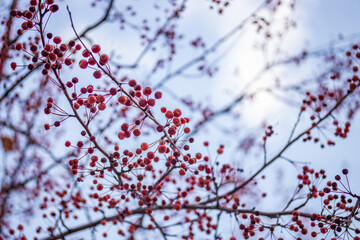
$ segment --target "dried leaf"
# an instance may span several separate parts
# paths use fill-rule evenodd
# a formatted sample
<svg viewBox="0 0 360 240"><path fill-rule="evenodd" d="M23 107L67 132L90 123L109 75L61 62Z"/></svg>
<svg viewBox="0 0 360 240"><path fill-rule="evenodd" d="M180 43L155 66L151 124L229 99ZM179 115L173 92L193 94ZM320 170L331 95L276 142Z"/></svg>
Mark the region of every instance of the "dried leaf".
<svg viewBox="0 0 360 240"><path fill-rule="evenodd" d="M14 143L13 139L12 139L9 137L1 137L2 144L5 151L10 151L14 150Z"/></svg>

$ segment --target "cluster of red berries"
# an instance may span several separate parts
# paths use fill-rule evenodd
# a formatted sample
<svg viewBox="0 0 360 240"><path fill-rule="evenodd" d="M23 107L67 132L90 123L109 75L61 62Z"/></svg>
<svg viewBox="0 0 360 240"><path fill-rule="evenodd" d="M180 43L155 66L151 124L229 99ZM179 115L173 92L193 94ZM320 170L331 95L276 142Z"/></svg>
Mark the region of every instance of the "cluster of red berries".
<svg viewBox="0 0 360 240"><path fill-rule="evenodd" d="M90 66L94 66L98 64L101 66L104 66L108 64L109 58L107 54L100 54L101 49L100 45L96 44L92 46L91 51L91 52L87 49L83 50L82 55L85 58L87 58L87 60L85 59L80 60L79 63L79 67L83 69L86 69L90 64ZM100 79L102 76L102 71L100 70L95 70L93 74L94 78L96 79ZM94 58L94 54L97 54L99 57L98 61Z"/></svg>
<svg viewBox="0 0 360 240"><path fill-rule="evenodd" d="M59 10L59 6L56 4L54 4L54 0L47 0L44 2L39 4L39 0L30 0L30 6L27 11L26 9L25 11L13 10L9 13L12 17L21 18L25 21L21 24L21 28L17 30L17 35L21 35L26 31L30 30L31 29L35 26L39 24L36 20L37 19L35 15L36 15L38 9L41 9L43 16L48 12L53 13L57 12Z"/></svg>

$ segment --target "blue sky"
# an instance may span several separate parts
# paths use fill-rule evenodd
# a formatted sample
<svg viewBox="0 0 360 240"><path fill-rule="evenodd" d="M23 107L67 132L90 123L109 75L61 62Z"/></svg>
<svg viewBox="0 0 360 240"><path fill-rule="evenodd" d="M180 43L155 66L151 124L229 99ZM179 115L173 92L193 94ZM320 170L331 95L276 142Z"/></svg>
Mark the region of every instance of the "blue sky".
<svg viewBox="0 0 360 240"><path fill-rule="evenodd" d="M243 169L245 174L251 174L261 165L263 157L259 147L248 155L238 152L236 147L239 143L239 138L243 138L252 133L257 139L261 139L263 132L261 125L265 122L274 126L276 134L269 143L268 148L269 157L277 153L284 144L294 123L301 104L303 92L296 93L283 92L281 96L288 100L282 101L262 89L266 87L277 91L275 80L280 79L283 84L292 84L302 80L315 78L322 70L322 62L314 60L308 62L301 69L293 66L282 65L262 74L260 78L256 77L267 64L298 54L305 48L310 50L329 49L332 45L337 47L339 34L351 37L342 44L342 48L350 47L350 41L359 40L360 32L358 25L360 21L360 1L312 0L296 1L296 7L293 12L285 7L273 19L272 33L277 35L289 21L295 21L297 27L289 30L280 41L265 41L269 45L261 51L264 40L261 34L256 34L254 25L247 26L220 45L215 52L209 55L209 61L213 67L219 67L219 71L212 77L199 73L197 64L165 84L163 105L170 107L181 107L185 115L192 116L193 124L201 118L201 114L183 105L179 99L190 99L216 111L223 108L244 91L254 93L253 101L248 100L233 109L231 115L240 114L240 120L227 116L220 117L207 125L196 139L200 143L204 140L209 140L214 147L220 144L225 144L227 153L223 157L224 162L232 162ZM190 59L201 55L202 51L189 48L189 42L200 36L204 38L206 45L210 46L236 26L260 5L262 1L244 1L236 0L230 1L230 7L224 10L223 16L218 15L216 9L210 10L211 1L201 0L188 1L185 13L176 24L179 32L184 34L184 40L180 41L177 47L178 53L173 62L153 75L149 74L157 57L166 57L166 50L160 43L156 45L157 52L150 52L145 56L136 70L122 69L117 76L127 75L153 87L167 74L175 70ZM360 128L358 115L355 117L348 139L338 140L336 146L322 150L314 144L299 142L286 153L287 157L299 161L310 162L315 169L325 168L330 178L346 167L350 169L349 179L354 189L359 189L359 179L356 170L360 168L357 149ZM119 26L115 23L106 23L102 28L89 34L91 41L85 40L86 44L101 43L103 51L109 54L115 53L115 62L132 64L143 48L136 32L131 29L118 33ZM72 11L75 26L79 31L101 17L102 13L88 7L89 1L64 1L59 12L51 18L48 28L54 30L54 34L70 39L74 36L65 7L67 3ZM267 180L259 184L259 189L265 189L270 197L279 200L278 204L269 205L266 201L260 206L266 209L274 209L274 205L281 207L286 196L286 192L291 190L290 184L296 183L295 177L298 170L285 161L279 160L266 171ZM151 26L159 26L165 17L160 14L160 23L155 22L156 14L162 13L168 2L164 0L144 1L135 0L127 2L117 1L115 6L118 10L126 8L126 4L131 3L138 11L137 17L128 17L138 25L147 16ZM73 71L63 74L64 78L71 77L75 74L87 84L92 82L91 71L80 71L76 66ZM257 15L269 20L273 17L265 10L261 10ZM307 128L309 121L300 122L299 129ZM69 138L76 139L78 133L68 132ZM157 3L161 10L154 10L151 3ZM59 152L63 151L61 143L58 147ZM283 191L284 195L279 195L278 191ZM99 3L104 8L107 4ZM229 223L230 229L235 227ZM290 1L284 1L285 6ZM278 188L284 183L284 188Z"/></svg>

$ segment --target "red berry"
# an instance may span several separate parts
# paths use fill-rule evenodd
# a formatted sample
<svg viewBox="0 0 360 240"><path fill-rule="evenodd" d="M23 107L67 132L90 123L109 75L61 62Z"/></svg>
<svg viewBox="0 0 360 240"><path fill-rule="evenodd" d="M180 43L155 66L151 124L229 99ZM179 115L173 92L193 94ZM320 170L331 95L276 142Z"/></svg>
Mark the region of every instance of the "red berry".
<svg viewBox="0 0 360 240"><path fill-rule="evenodd" d="M175 204L174 207L175 210L179 211L181 208L182 207L180 203L179 204Z"/></svg>
<svg viewBox="0 0 360 240"><path fill-rule="evenodd" d="M96 44L92 46L91 51L94 53L98 53L102 50L101 49L100 45Z"/></svg>
<svg viewBox="0 0 360 240"><path fill-rule="evenodd" d="M96 98L98 102L104 102L105 101L105 97L104 96L100 94L101 95L97 95Z"/></svg>
<svg viewBox="0 0 360 240"><path fill-rule="evenodd" d="M88 62L87 61L83 59L83 61L82 59L79 63L80 68L85 69L87 68L88 64Z"/></svg>
<svg viewBox="0 0 360 240"><path fill-rule="evenodd" d="M21 43L17 43L15 47L15 49L19 51L23 49L23 45Z"/></svg>
<svg viewBox="0 0 360 240"><path fill-rule="evenodd" d="M139 106L141 107L145 107L147 105L147 101L143 98L142 97L139 101Z"/></svg>
<svg viewBox="0 0 360 240"><path fill-rule="evenodd" d="M128 82L128 83L130 87L135 87L137 83L136 80L133 79Z"/></svg>
<svg viewBox="0 0 360 240"><path fill-rule="evenodd" d="M137 84L134 88L135 91L140 91L142 89L141 85Z"/></svg>
<svg viewBox="0 0 360 240"><path fill-rule="evenodd" d="M125 138L125 134L124 131L122 131L118 133L118 137L121 141L122 140Z"/></svg>
<svg viewBox="0 0 360 240"><path fill-rule="evenodd" d="M162 92L158 91L157 92L156 91L154 95L155 99L161 99L162 97Z"/></svg>
<svg viewBox="0 0 360 240"><path fill-rule="evenodd" d="M160 145L158 148L159 153L165 153L167 149L168 148L164 145Z"/></svg>
<svg viewBox="0 0 360 240"><path fill-rule="evenodd" d="M100 79L102 76L102 75L101 71L97 70L93 73L94 78L96 79Z"/></svg>
<svg viewBox="0 0 360 240"><path fill-rule="evenodd" d="M152 89L149 87L145 87L143 90L143 94L147 96L148 96L152 93Z"/></svg>
<svg viewBox="0 0 360 240"><path fill-rule="evenodd" d="M163 126L159 125L156 127L156 130L159 132L163 132L164 128Z"/></svg>
<svg viewBox="0 0 360 240"><path fill-rule="evenodd" d="M66 58L64 62L66 66L70 66L73 62L71 59L67 58Z"/></svg>
<svg viewBox="0 0 360 240"><path fill-rule="evenodd" d="M73 83L69 81L66 83L66 85L69 89L70 88L73 86Z"/></svg>
<svg viewBox="0 0 360 240"><path fill-rule="evenodd" d="M16 62L11 62L11 64L10 65L13 70L15 70L17 66Z"/></svg>
<svg viewBox="0 0 360 240"><path fill-rule="evenodd" d="M174 117L174 116L173 112L168 110L168 112L167 110L165 114L166 118L170 119Z"/></svg>
<svg viewBox="0 0 360 240"><path fill-rule="evenodd" d="M141 146L141 150L146 151L149 147L147 143L142 143Z"/></svg>
<svg viewBox="0 0 360 240"><path fill-rule="evenodd" d="M80 44L76 44L75 48L77 51L81 50L82 46Z"/></svg>
<svg viewBox="0 0 360 240"><path fill-rule="evenodd" d="M173 111L175 117L180 117L182 113L180 109L175 109L174 112Z"/></svg>
<svg viewBox="0 0 360 240"><path fill-rule="evenodd" d="M100 60L99 61L100 65L104 65L108 63L109 58L108 55L104 54L103 53L100 57Z"/></svg>
<svg viewBox="0 0 360 240"><path fill-rule="evenodd" d="M118 99L119 103L124 104L125 104L126 100L127 102L127 97L125 96L120 96Z"/></svg>
<svg viewBox="0 0 360 240"><path fill-rule="evenodd" d="M84 51L83 49L82 55L85 59L86 58L90 56L90 52L86 49Z"/></svg>
<svg viewBox="0 0 360 240"><path fill-rule="evenodd" d="M141 133L141 131L139 129L135 129L133 132L134 136L136 136L136 137L140 135Z"/></svg>
<svg viewBox="0 0 360 240"><path fill-rule="evenodd" d="M91 95L90 95L87 100L90 104L94 104L97 100L95 96Z"/></svg>
<svg viewBox="0 0 360 240"><path fill-rule="evenodd" d="M175 135L176 133L176 129L173 127L172 127L168 129L168 133L171 135Z"/></svg>
<svg viewBox="0 0 360 240"><path fill-rule="evenodd" d="M113 96L117 94L117 89L115 88L111 88L109 92L111 93L109 94Z"/></svg>
<svg viewBox="0 0 360 240"><path fill-rule="evenodd" d="M93 66L93 65L97 64L96 63L95 59L91 57L91 58L88 59L88 63Z"/></svg>
<svg viewBox="0 0 360 240"><path fill-rule="evenodd" d="M36 6L38 4L37 0L31 0L30 3L31 6Z"/></svg>
<svg viewBox="0 0 360 240"><path fill-rule="evenodd" d="M60 44L62 40L61 37L57 36L53 38L53 42L56 44Z"/></svg>
<svg viewBox="0 0 360 240"><path fill-rule="evenodd" d="M148 98L147 104L151 107L153 107L155 104L155 99L151 98L149 100Z"/></svg>
<svg viewBox="0 0 360 240"><path fill-rule="evenodd" d="M105 110L106 106L106 104L104 103L102 103L98 105L98 109L101 111Z"/></svg>

